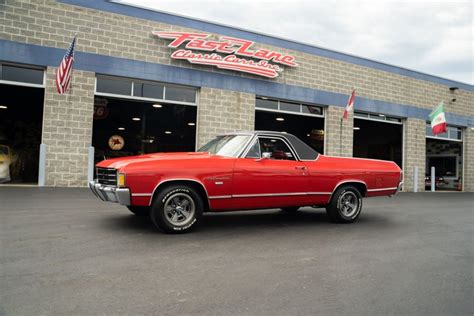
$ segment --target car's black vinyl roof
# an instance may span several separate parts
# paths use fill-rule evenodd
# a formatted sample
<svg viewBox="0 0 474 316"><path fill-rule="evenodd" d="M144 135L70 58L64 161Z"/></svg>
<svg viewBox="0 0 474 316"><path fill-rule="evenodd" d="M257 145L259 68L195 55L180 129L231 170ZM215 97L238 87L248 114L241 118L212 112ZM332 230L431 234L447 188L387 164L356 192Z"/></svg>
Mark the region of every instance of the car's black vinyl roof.
<svg viewBox="0 0 474 316"><path fill-rule="evenodd" d="M257 130L255 131L240 131L222 134L219 136L228 135L249 135L253 136L265 135L277 136L285 138L292 146L296 151L298 155L301 160L313 160L317 158L319 154L318 152L298 138L292 134L284 132L270 131Z"/></svg>

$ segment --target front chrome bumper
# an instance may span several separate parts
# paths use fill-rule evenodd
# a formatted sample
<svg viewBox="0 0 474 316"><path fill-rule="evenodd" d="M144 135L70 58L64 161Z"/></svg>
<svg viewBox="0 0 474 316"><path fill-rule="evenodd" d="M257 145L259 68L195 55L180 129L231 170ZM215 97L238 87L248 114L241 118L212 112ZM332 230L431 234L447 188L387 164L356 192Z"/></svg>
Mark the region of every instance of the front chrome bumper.
<svg viewBox="0 0 474 316"><path fill-rule="evenodd" d="M103 201L113 202L118 203L125 206L130 205L130 190L127 188L118 188L114 186L104 185L99 183L95 181L89 181L89 187L96 197L97 197Z"/></svg>

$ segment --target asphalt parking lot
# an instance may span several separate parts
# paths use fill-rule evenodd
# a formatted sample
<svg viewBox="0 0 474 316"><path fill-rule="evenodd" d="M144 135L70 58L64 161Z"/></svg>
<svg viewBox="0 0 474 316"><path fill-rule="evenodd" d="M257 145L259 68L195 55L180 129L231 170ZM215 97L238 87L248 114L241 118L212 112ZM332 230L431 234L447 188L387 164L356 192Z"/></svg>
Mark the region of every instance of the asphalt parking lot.
<svg viewBox="0 0 474 316"><path fill-rule="evenodd" d="M413 194L405 193L392 198L367 198L360 218L354 225L329 224L324 210L305 209L297 214L287 214L274 210L220 214L206 214L200 230L186 235L167 235L156 232L148 219L134 216L121 206L96 200L86 189L22 188L0 187L0 234L1 250L0 315L75 314L375 314L472 314L474 310L473 261L474 194L466 193Z"/></svg>

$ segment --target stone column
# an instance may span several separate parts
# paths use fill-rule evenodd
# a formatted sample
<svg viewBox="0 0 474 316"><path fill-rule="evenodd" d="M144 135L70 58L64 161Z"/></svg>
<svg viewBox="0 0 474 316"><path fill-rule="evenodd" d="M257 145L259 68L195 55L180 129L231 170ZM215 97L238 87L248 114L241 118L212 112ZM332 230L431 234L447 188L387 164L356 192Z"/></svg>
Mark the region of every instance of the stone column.
<svg viewBox="0 0 474 316"><path fill-rule="evenodd" d="M404 163L403 167L404 175L404 191L413 192L414 188L414 167L418 166L418 191L420 192L425 191L425 183L426 149L426 121L419 119L409 118L405 120L404 133L404 142L403 147Z"/></svg>
<svg viewBox="0 0 474 316"><path fill-rule="evenodd" d="M59 95L54 82L56 68L48 67L44 101L43 128L42 141L46 146L46 159L45 186L82 187L87 185L88 150L91 145L94 101L94 90L95 74L91 72L74 70L72 82L72 88L67 94Z"/></svg>
<svg viewBox="0 0 474 316"><path fill-rule="evenodd" d="M463 152L464 150L464 178L462 179L464 184L464 191L469 192L474 192L474 131L471 126L464 130Z"/></svg>
<svg viewBox="0 0 474 316"><path fill-rule="evenodd" d="M341 119L343 115L344 109L343 107L330 106L326 109L325 116L325 154L331 156L353 157L353 113L350 113L348 119L342 121L342 127L341 124Z"/></svg>
<svg viewBox="0 0 474 316"><path fill-rule="evenodd" d="M254 130L255 120L255 94L252 94L226 90L202 87L200 91L197 117L197 146L198 148L217 135L223 133L244 130Z"/></svg>

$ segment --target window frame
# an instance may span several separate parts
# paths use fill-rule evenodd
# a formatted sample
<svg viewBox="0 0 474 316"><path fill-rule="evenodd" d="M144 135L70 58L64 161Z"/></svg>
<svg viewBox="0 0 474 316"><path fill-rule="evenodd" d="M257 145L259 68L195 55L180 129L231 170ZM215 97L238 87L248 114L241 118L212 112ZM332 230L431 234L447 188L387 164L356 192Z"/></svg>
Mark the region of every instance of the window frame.
<svg viewBox="0 0 474 316"><path fill-rule="evenodd" d="M426 130L429 128L431 131L431 126L429 122L426 123L425 133L425 137L429 139L433 139L449 141L460 142L462 143L463 141L464 130L461 127L452 125L447 125L447 131L448 137L444 137L436 135L430 135L426 134ZM451 133L451 129L449 128L456 128L456 132L460 132L461 133L460 137L461 135L460 139L456 138L452 138L450 137Z"/></svg>
<svg viewBox="0 0 474 316"><path fill-rule="evenodd" d="M380 113L374 113L359 111L355 111L354 114L354 119L360 119L364 120L380 122L385 123L400 125L404 125L401 117L391 116L392 115L387 115ZM398 120L396 121L392 121L388 120L388 118Z"/></svg>
<svg viewBox="0 0 474 316"><path fill-rule="evenodd" d="M34 70L38 70L42 71L43 74L42 79L42 84L17 81L5 80L1 79L1 75L0 78L0 84L2 84L20 86L38 88L45 88L46 86L46 69L41 67L28 65L9 63L4 62L0 62L0 76L2 73L2 69L1 69L4 65L7 66L19 68L29 69Z"/></svg>
<svg viewBox="0 0 474 316"><path fill-rule="evenodd" d="M136 100L152 102L156 102L166 104L174 104L194 106L198 106L199 89L195 87L183 85L168 84L161 82L130 78L96 74L95 78L94 91L94 95L108 97L118 98L132 100ZM97 91L97 83L100 78L109 78L113 80L121 79L129 82L131 86L131 90L130 95L124 94L119 94L103 92ZM140 83L159 84L163 85L163 99L144 97L134 96L134 83ZM176 87L190 88L195 90L195 102L188 102L168 100L166 98L166 85Z"/></svg>
<svg viewBox="0 0 474 316"><path fill-rule="evenodd" d="M311 104L303 103L295 101L287 100L283 100L262 96L256 96L255 101L256 99L255 110L262 111L272 112L277 113L281 113L297 115L313 117L317 117L324 118L325 116L325 106L317 104ZM271 109L259 107L257 105L257 99L276 101L277 103L277 109ZM291 111L281 110L281 102L294 104L299 106L299 112ZM305 113L302 111L304 106L316 107L321 109L321 114L317 114Z"/></svg>
<svg viewBox="0 0 474 316"><path fill-rule="evenodd" d="M285 137L262 134L260 135L255 135L245 149L239 157L239 158L252 159L261 159L262 155L262 151L259 145L260 154L260 158L255 158L247 157L248 153L255 143L255 142L259 141L260 138L264 138L277 139L282 140L287 146L290 150L292 154L295 159L293 160L288 159L283 161L301 161L296 151L290 143ZM274 159L270 159L273 161L278 161L280 160Z"/></svg>

